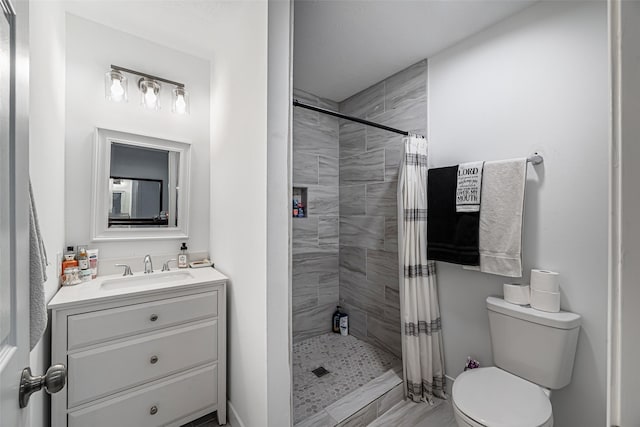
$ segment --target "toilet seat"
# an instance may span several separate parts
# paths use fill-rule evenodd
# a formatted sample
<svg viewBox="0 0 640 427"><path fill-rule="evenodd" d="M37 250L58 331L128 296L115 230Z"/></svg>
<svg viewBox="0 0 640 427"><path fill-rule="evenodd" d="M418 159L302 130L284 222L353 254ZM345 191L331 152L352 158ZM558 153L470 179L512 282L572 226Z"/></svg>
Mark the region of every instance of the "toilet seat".
<svg viewBox="0 0 640 427"><path fill-rule="evenodd" d="M504 427L547 427L553 425L552 408L548 397L540 386L495 367L468 370L457 377L453 385L452 396L454 407L469 426Z"/></svg>
<svg viewBox="0 0 640 427"><path fill-rule="evenodd" d="M472 419L468 417L452 402L452 406L454 411L454 416L460 427L487 427L478 423Z"/></svg>

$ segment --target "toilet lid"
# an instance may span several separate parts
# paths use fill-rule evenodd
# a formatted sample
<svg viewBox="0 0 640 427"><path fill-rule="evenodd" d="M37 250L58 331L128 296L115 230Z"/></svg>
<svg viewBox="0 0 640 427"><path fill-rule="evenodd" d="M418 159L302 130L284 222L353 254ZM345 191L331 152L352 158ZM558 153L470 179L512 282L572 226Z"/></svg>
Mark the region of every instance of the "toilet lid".
<svg viewBox="0 0 640 427"><path fill-rule="evenodd" d="M552 409L550 401L540 386L495 367L489 367L469 370L458 376L454 382L452 392L454 404L468 417L483 425L493 427L536 427L544 425L552 415Z"/></svg>

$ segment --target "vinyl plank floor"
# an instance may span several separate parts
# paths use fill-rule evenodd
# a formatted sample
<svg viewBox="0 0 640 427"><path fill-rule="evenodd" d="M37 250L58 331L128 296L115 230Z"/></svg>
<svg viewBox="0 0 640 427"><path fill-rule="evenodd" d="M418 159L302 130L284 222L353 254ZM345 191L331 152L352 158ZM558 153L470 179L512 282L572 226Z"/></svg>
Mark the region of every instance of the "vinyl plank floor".
<svg viewBox="0 0 640 427"><path fill-rule="evenodd" d="M417 403L409 401L404 401L397 404L382 416L369 425L369 427L386 427L390 426L399 427L457 427L452 407L450 402L437 399L435 405L430 405L426 403Z"/></svg>
<svg viewBox="0 0 640 427"><path fill-rule="evenodd" d="M193 421L180 427L222 427L218 425L216 413L211 413L207 414L200 418ZM231 425L228 421L223 427L231 427Z"/></svg>

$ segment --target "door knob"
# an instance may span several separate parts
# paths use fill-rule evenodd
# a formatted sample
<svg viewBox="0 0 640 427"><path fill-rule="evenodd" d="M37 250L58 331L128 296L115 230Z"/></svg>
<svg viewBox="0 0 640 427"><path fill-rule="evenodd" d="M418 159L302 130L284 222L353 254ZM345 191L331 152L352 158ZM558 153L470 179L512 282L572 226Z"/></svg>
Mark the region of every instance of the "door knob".
<svg viewBox="0 0 640 427"><path fill-rule="evenodd" d="M43 376L32 376L30 366L23 369L20 383L19 396L19 404L20 408L25 408L28 404L31 394L40 390L44 387L45 391L49 394L56 393L64 388L67 374L65 365L61 364L57 364L50 367Z"/></svg>

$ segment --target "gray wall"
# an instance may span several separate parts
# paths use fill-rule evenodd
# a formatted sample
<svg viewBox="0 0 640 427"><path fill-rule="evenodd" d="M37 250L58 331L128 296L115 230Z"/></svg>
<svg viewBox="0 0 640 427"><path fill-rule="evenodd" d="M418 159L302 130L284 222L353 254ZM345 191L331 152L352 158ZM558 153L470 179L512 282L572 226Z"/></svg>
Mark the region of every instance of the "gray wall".
<svg viewBox="0 0 640 427"><path fill-rule="evenodd" d="M301 108L293 108L293 187L307 187L307 218L292 218L293 273L292 284L293 342L330 331L331 327L331 317L338 302L338 230L339 224L338 213L338 119ZM294 96L302 102L334 110L338 109L338 104L294 89Z"/></svg>
<svg viewBox="0 0 640 427"><path fill-rule="evenodd" d="M402 136L352 122L341 121L340 126L340 289L340 301L350 317L350 331L353 335L381 346L400 356L401 350L397 241L397 173L402 151ZM426 136L427 124L427 61L423 60L342 102L339 107L341 112Z"/></svg>

